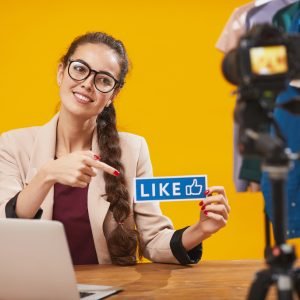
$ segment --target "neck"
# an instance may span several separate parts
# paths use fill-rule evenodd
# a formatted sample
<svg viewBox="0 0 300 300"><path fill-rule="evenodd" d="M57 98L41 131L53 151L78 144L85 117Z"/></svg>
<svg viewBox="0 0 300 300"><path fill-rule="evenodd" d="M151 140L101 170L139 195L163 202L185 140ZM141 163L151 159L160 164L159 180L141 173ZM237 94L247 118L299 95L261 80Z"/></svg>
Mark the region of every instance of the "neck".
<svg viewBox="0 0 300 300"><path fill-rule="evenodd" d="M96 118L88 119L89 120L78 118L80 117L68 114L63 108L60 112L57 129L56 154L57 157L59 157L75 151L90 150L92 145L92 140L93 132L96 126Z"/></svg>

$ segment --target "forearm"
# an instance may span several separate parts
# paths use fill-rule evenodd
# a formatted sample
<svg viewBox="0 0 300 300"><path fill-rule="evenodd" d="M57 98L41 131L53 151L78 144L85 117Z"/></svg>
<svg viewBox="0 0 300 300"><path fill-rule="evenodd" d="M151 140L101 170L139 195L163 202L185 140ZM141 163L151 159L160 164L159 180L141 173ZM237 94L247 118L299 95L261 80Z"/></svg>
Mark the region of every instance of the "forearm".
<svg viewBox="0 0 300 300"><path fill-rule="evenodd" d="M53 185L54 184L54 180L50 178L50 177L44 169L41 169L32 180L22 191L18 196L16 207L16 213L19 218L27 218L29 219L34 217L39 209L46 196Z"/></svg>
<svg viewBox="0 0 300 300"><path fill-rule="evenodd" d="M200 244L201 242L211 236L211 234L205 232L205 230L204 230L201 222L197 222L197 223L189 227L183 232L182 239L182 244L186 251L188 251L194 248Z"/></svg>

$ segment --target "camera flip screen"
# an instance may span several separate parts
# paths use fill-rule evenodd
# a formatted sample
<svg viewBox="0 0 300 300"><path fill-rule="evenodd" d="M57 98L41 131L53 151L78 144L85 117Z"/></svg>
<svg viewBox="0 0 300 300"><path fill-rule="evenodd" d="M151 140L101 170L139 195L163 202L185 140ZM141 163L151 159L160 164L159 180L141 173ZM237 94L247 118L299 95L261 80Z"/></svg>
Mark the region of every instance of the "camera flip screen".
<svg viewBox="0 0 300 300"><path fill-rule="evenodd" d="M250 60L251 70L254 75L263 76L269 76L287 73L288 71L287 50L284 45L273 45L275 46L254 47L250 49Z"/></svg>

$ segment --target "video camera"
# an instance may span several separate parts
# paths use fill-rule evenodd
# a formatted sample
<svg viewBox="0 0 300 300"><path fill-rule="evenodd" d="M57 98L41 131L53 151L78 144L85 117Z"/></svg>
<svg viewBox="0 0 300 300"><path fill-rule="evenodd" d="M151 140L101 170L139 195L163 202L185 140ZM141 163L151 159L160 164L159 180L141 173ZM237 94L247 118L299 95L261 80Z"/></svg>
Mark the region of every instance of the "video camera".
<svg viewBox="0 0 300 300"><path fill-rule="evenodd" d="M241 37L237 47L228 53L223 60L222 69L225 78L231 83L238 86L237 93L238 97L235 109L235 121L240 125L239 142L239 146L240 152L244 155L259 156L262 154L268 154L271 149L267 145L263 145L264 149L254 143L254 138L253 133L264 133L269 132L271 125L275 125L276 134L280 137L280 133L272 117L274 111L276 98L280 92L286 89L290 81L300 78L300 36L296 34L288 34L275 27L268 24L255 25L248 33ZM300 113L300 100L293 100L280 106L280 107L293 113ZM269 143L268 134L262 138ZM276 140L280 145L282 138ZM249 136L250 130L252 131L252 137Z"/></svg>
<svg viewBox="0 0 300 300"><path fill-rule="evenodd" d="M300 269L293 270L292 266L296 258L295 248L286 244L286 203L285 198L286 192L285 185L292 160L300 160L300 153L293 153L288 149L284 138L277 123L273 117L274 108L282 108L292 113L300 115L300 98L291 99L283 104L276 104L276 99L280 92L284 91L292 80L300 79L300 37L296 35L289 35L270 25L265 24L256 26L241 38L237 48L228 53L224 59L222 67L225 78L233 84L238 86L238 97L235 109L235 119L239 126L239 135L238 140L240 153L244 156L256 156L263 161L262 170L268 173L271 185L272 205L272 218L275 247L270 248L270 236L268 219L266 217L266 244L265 253L266 261L270 268L257 273L249 291L247 300L265 299L270 286L276 283L279 300L288 299L293 299L293 292L296 291L300 300Z"/></svg>

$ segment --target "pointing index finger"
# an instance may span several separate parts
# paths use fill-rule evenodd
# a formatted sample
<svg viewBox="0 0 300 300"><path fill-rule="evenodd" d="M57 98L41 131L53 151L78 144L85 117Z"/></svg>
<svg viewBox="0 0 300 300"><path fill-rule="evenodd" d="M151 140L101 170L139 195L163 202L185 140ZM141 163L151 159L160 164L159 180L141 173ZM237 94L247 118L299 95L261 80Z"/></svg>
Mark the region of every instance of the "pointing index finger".
<svg viewBox="0 0 300 300"><path fill-rule="evenodd" d="M115 176L119 176L120 172L114 168L107 164L103 162L99 161L94 161L95 165L94 166L99 169L102 169L103 171Z"/></svg>
<svg viewBox="0 0 300 300"><path fill-rule="evenodd" d="M92 157L94 158L88 158L87 161L86 161L89 166L94 167L115 176L117 176L121 173L120 172L111 166L103 162L99 161L99 159L95 156Z"/></svg>

